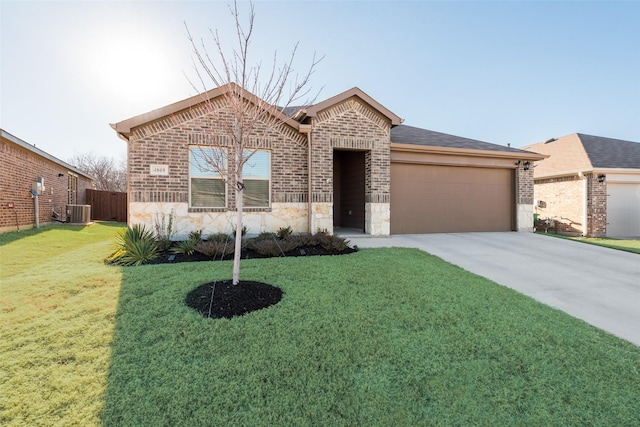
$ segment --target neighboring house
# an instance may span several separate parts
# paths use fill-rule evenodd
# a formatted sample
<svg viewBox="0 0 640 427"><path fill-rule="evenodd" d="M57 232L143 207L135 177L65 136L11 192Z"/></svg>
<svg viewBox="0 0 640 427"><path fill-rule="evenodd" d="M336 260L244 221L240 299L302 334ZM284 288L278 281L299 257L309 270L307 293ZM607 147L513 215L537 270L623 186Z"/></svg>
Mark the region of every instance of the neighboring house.
<svg viewBox="0 0 640 427"><path fill-rule="evenodd" d="M42 224L51 223L54 211L60 221L67 221L67 205L84 205L86 189L92 188L93 179L81 171L5 131L0 128L0 155L2 167L0 171L0 232L33 226L37 223ZM32 191L37 194L38 213L36 222L35 199Z"/></svg>
<svg viewBox="0 0 640 427"><path fill-rule="evenodd" d="M575 233L587 236L632 237L640 237L640 143L577 133L525 147L525 149L549 155L549 158L536 165L534 171L536 211L542 218L549 218L560 233Z"/></svg>
<svg viewBox="0 0 640 427"><path fill-rule="evenodd" d="M524 166L545 157L534 153L401 125L401 118L358 89L354 88L304 109L290 109L291 116L264 140L253 142L259 150L245 167L245 211L243 222L252 234L288 226L297 232L324 230L331 232L339 228L359 229L370 235L435 232L532 230L533 221L533 170ZM216 138L207 107L223 108L221 87L193 97L112 125L119 136L128 142L129 224L141 223L151 227L163 217L174 213L179 237L193 230L202 230L205 234L232 230L235 204L232 182L225 182L218 174L201 172L193 164L201 149L218 149L224 138Z"/></svg>

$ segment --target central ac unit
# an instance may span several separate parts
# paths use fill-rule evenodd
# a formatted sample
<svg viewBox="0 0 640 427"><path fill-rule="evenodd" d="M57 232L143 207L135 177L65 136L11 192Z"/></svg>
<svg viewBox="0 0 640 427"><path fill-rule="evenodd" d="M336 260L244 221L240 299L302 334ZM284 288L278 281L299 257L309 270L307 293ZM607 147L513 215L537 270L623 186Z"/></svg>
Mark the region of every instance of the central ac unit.
<svg viewBox="0 0 640 427"><path fill-rule="evenodd" d="M77 223L86 224L91 222L91 205L67 205L67 217L70 223Z"/></svg>

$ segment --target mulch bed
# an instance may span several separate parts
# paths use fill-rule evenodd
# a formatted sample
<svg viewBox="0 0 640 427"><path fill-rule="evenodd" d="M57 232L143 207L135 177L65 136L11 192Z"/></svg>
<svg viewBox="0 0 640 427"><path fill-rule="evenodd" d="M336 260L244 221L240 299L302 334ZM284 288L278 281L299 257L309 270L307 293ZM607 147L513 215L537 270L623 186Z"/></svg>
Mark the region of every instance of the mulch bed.
<svg viewBox="0 0 640 427"><path fill-rule="evenodd" d="M252 281L240 281L235 287L230 280L206 283L194 289L186 296L186 304L207 318L230 318L265 308L276 304L281 300L283 293L280 288L265 283Z"/></svg>
<svg viewBox="0 0 640 427"><path fill-rule="evenodd" d="M223 258L218 257L214 259L197 252L190 254L174 254L169 251L163 251L153 260L147 262L144 264L161 264L187 262L214 261L229 260L233 260L233 254L228 255ZM357 252L357 247L349 247L340 252L328 250L319 245L297 248L284 254L285 257L317 256L343 255ZM268 257L249 249L243 249L241 259L263 259Z"/></svg>
<svg viewBox="0 0 640 427"><path fill-rule="evenodd" d="M207 318L231 318L239 316L277 304L282 299L283 291L279 288L262 282L248 281L240 281L235 287L230 279L204 284L196 288L189 293L185 300L186 305L195 310ZM302 256L321 256L350 254L357 251L357 247L349 247L343 251L339 252L328 250L319 245L310 247L298 248L286 253L285 256L297 257ZM171 263L201 261L212 261L211 258L196 252L190 255L186 254L173 254L167 251L151 263ZM248 249L242 251L242 259L268 258L256 252ZM228 255L224 260L233 259L233 255Z"/></svg>

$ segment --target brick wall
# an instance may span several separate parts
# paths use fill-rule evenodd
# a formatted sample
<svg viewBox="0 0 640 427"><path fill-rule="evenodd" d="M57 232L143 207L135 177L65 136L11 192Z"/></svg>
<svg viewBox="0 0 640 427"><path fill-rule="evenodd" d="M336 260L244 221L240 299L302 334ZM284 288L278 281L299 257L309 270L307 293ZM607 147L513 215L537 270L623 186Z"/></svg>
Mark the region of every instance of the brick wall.
<svg viewBox="0 0 640 427"><path fill-rule="evenodd" d="M389 203L390 185L390 124L388 120L372 110L356 98L351 98L318 114L317 118L312 122L312 181L313 201L324 202L332 202L333 154L334 149L357 150L365 150L365 203Z"/></svg>
<svg viewBox="0 0 640 427"><path fill-rule="evenodd" d="M536 211L541 219L548 217L552 219L554 226L549 229L559 233L576 234L585 234L591 237L597 237L606 235L606 182L598 182L597 174L587 174L582 178L576 175L563 177L536 180L535 187L535 199L545 202L546 207L536 207ZM587 229L585 230L584 222L585 214L585 179L586 181L586 213Z"/></svg>
<svg viewBox="0 0 640 427"><path fill-rule="evenodd" d="M516 181L517 185L516 192L516 203L519 204L529 205L533 204L534 196L534 191L533 168L529 168L528 170L524 170L523 164L520 164L516 172Z"/></svg>
<svg viewBox="0 0 640 427"><path fill-rule="evenodd" d="M189 203L189 145L229 146L229 142L212 114L200 111L203 115L198 117L182 114L148 124L134 130L128 144L128 175L130 202L152 202ZM266 134L263 133L264 127L257 127L256 134L264 137L259 140L250 137L249 148L263 148L271 151L271 190L272 202L306 202L308 173L306 165L307 161L307 138L283 124ZM150 164L168 165L169 169L169 176L150 176ZM227 209L235 209L235 183L231 177L228 184ZM229 155L228 164L229 169L233 169L233 158ZM164 126L164 121L169 121L173 127ZM220 111L215 114L223 117L225 113Z"/></svg>
<svg viewBox="0 0 640 427"><path fill-rule="evenodd" d="M607 199L606 190L607 192L606 182L598 182L597 174L588 174L584 176L587 181L587 235L591 237L601 237L606 235L607 211Z"/></svg>
<svg viewBox="0 0 640 427"><path fill-rule="evenodd" d="M567 176L540 180L536 180L535 187L535 199L544 202L545 206L535 208L535 212L539 214L539 219L551 218L553 222L553 227L549 230L561 233L584 233L584 181L577 176Z"/></svg>
<svg viewBox="0 0 640 427"><path fill-rule="evenodd" d="M2 167L0 171L0 231L10 231L19 228L31 228L35 225L34 202L30 192L37 177L44 177L45 193L39 196L39 220L40 224L50 223L53 209L58 213L65 217L67 199L68 177L69 169L3 138L0 142L0 155ZM77 204L85 204L85 197L86 189L91 187L91 181L85 177L78 176ZM15 208L9 208L8 203L13 203Z"/></svg>

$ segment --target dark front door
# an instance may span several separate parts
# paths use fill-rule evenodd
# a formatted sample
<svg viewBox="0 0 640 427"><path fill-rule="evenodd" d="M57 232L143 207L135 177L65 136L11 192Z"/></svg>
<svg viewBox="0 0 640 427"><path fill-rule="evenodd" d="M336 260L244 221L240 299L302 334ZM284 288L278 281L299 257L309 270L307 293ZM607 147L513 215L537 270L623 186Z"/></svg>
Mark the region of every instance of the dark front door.
<svg viewBox="0 0 640 427"><path fill-rule="evenodd" d="M365 152L361 151L340 151L336 150L334 153L334 213L334 227L365 229Z"/></svg>

